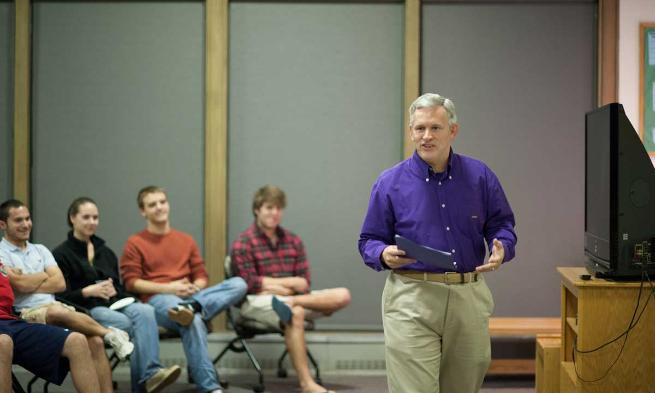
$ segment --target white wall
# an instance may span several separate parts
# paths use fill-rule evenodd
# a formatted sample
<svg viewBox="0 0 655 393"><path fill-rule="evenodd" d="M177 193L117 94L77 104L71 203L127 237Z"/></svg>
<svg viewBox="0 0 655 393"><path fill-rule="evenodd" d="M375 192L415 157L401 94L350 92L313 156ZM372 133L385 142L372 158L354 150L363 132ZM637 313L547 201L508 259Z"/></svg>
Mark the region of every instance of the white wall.
<svg viewBox="0 0 655 393"><path fill-rule="evenodd" d="M640 63L639 56L639 24L642 22L655 22L655 1L651 0L620 0L619 9L619 57L618 94L619 102L623 104L625 112L637 131L640 127L639 110L639 67ZM655 157L653 161L655 166Z"/></svg>

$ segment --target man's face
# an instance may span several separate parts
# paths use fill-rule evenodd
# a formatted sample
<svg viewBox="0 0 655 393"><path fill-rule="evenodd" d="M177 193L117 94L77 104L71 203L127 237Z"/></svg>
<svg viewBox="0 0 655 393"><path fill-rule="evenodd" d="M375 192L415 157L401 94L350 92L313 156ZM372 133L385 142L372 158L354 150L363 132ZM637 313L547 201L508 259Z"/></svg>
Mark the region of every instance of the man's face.
<svg viewBox="0 0 655 393"><path fill-rule="evenodd" d="M28 208L24 206L16 208L10 208L8 217L6 222L4 221L0 221L0 227L5 233L5 238L12 243L18 245L23 244L29 240L32 227L32 223L30 213Z"/></svg>
<svg viewBox="0 0 655 393"><path fill-rule="evenodd" d="M143 207L141 211L142 216L149 222L153 224L164 224L168 222L169 216L169 204L165 193L159 192L153 192L145 195L143 199Z"/></svg>
<svg viewBox="0 0 655 393"><path fill-rule="evenodd" d="M431 166L440 166L447 162L452 142L456 137L458 130L457 124L449 125L447 111L442 106L431 108L424 108L416 110L414 114L414 119L409 131L411 138L420 157Z"/></svg>
<svg viewBox="0 0 655 393"><path fill-rule="evenodd" d="M255 210L256 222L259 227L264 230L273 230L277 228L280 224L283 214L283 209L269 202L265 202L258 210Z"/></svg>

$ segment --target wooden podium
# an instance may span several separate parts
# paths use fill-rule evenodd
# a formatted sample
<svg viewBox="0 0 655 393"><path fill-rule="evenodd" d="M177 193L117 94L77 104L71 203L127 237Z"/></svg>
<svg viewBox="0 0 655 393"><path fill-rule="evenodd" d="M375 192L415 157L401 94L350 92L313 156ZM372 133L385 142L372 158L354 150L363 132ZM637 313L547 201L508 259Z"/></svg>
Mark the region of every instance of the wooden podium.
<svg viewBox="0 0 655 393"><path fill-rule="evenodd" d="M625 340L625 336L599 350L589 353L581 353L598 347L612 340L626 331L632 318L637 303L640 282L617 282L593 277L587 281L581 279L579 275L588 274L585 268L562 267L558 268L562 281L561 289L562 337L560 377L560 393L582 392L605 393L655 393L655 299L651 298L638 323L628 334L622 353L621 349ZM653 290L647 281L643 288L635 321L644 307ZM578 347L574 355L574 342ZM618 355L617 363L610 369Z"/></svg>

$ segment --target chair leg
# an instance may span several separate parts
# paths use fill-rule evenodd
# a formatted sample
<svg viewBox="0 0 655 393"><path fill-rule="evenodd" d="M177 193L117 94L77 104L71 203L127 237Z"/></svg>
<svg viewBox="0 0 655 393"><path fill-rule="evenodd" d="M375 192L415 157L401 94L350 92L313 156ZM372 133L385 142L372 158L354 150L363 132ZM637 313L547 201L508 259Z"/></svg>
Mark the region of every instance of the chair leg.
<svg viewBox="0 0 655 393"><path fill-rule="evenodd" d="M286 346L284 351L278 360L278 364L277 375L280 378L286 378L288 375L287 371L283 364L284 361L288 353Z"/></svg>
<svg viewBox="0 0 655 393"><path fill-rule="evenodd" d="M113 352L111 356L109 358L110 366L112 371L117 367L120 362L120 360L115 352Z"/></svg>
<svg viewBox="0 0 655 393"><path fill-rule="evenodd" d="M216 365L227 352L228 350L232 350L236 352L240 352L238 351L237 351L235 345L234 347L235 342L239 341L240 339L239 337L235 337L235 338L231 340L217 356L213 359L212 364Z"/></svg>
<svg viewBox="0 0 655 393"><path fill-rule="evenodd" d="M24 389L23 389L14 373L12 371L12 389L14 393L25 393Z"/></svg>
<svg viewBox="0 0 655 393"><path fill-rule="evenodd" d="M240 339L241 344L246 353L257 372L259 377L259 383L263 392L264 386L264 379L262 370L260 365L244 339Z"/></svg>
<svg viewBox="0 0 655 393"><path fill-rule="evenodd" d="M265 389L264 381L263 372L259 363L250 349L245 339L241 337L237 336L229 342L219 354L214 358L213 363L216 365L227 352L229 350L230 350L236 353L246 352L248 357L258 374L259 384L253 387L253 391L258 392L263 392Z"/></svg>
<svg viewBox="0 0 655 393"><path fill-rule="evenodd" d="M113 372L120 362L120 360L117 355L116 352L112 352L112 354L109 358L110 368L112 372ZM112 386L115 391L118 387L118 382L112 379Z"/></svg>

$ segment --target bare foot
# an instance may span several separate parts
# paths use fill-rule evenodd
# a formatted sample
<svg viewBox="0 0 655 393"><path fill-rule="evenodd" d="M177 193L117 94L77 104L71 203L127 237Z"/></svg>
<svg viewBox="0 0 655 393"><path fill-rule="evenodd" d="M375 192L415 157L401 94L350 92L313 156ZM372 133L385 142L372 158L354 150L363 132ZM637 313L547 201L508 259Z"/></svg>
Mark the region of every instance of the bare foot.
<svg viewBox="0 0 655 393"><path fill-rule="evenodd" d="M301 392L304 393L336 393L335 391L331 390L329 390L319 385L313 381L312 382L308 384L305 386L301 387Z"/></svg>

